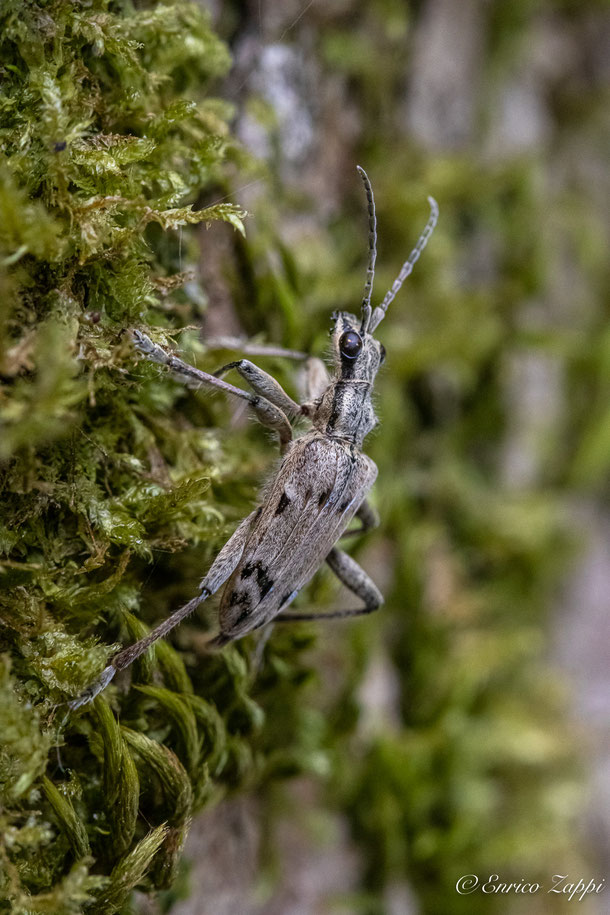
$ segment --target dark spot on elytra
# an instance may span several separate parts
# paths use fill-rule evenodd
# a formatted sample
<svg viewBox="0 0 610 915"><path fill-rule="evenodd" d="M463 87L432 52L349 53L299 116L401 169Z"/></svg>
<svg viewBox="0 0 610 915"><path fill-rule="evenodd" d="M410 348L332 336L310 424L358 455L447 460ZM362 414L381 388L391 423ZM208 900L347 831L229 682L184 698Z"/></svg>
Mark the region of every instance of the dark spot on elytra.
<svg viewBox="0 0 610 915"><path fill-rule="evenodd" d="M295 594L294 590L285 594L282 598L280 602L278 610L279 609L281 609Z"/></svg>
<svg viewBox="0 0 610 915"><path fill-rule="evenodd" d="M234 607L241 607L243 608L231 625L233 629L242 623L251 615L251 599L247 591L241 591L235 590L231 592L229 600L229 606Z"/></svg>
<svg viewBox="0 0 610 915"><path fill-rule="evenodd" d="M309 487L305 490L304 499L305 504L308 503L312 496L312 489Z"/></svg>
<svg viewBox="0 0 610 915"><path fill-rule="evenodd" d="M263 599L273 586L274 582L268 576L267 570L261 563L257 563L257 568L256 572L257 576L257 582L259 587L261 600Z"/></svg>
<svg viewBox="0 0 610 915"><path fill-rule="evenodd" d="M342 512L346 510L350 504L351 500L344 500L340 505L340 511Z"/></svg>
<svg viewBox="0 0 610 915"><path fill-rule="evenodd" d="M325 504L327 500L329 495L329 491L323 491L320 495L318 499L318 506L320 507Z"/></svg>
<svg viewBox="0 0 610 915"><path fill-rule="evenodd" d="M242 580L251 577L254 571L254 567L251 563L247 563L243 568L241 572L241 576L240 576Z"/></svg>
<svg viewBox="0 0 610 915"><path fill-rule="evenodd" d="M269 578L267 569L259 560L255 563L247 563L243 568L241 572L241 579L245 579L250 578L255 572L259 593L259 599L263 599L273 586L274 581ZM234 598L232 594L231 600Z"/></svg>
<svg viewBox="0 0 610 915"><path fill-rule="evenodd" d="M289 503L290 505L291 499L287 496L286 492L283 492L278 503L275 513L275 515L279 515L283 513L283 512Z"/></svg>
<svg viewBox="0 0 610 915"><path fill-rule="evenodd" d="M246 607L240 614L233 622L232 627L234 628L242 624L250 615L250 610Z"/></svg>

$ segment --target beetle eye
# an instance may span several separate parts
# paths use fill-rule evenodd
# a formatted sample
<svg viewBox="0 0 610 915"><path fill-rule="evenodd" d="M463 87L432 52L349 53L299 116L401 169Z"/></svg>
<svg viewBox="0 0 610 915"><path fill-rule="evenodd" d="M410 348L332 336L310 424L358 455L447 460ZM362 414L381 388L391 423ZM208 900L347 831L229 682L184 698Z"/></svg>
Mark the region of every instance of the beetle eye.
<svg viewBox="0 0 610 915"><path fill-rule="evenodd" d="M382 343L381 345L380 343L380 364L383 364L385 360L386 356L386 350Z"/></svg>
<svg viewBox="0 0 610 915"><path fill-rule="evenodd" d="M362 340L360 336L356 331L351 330L343 333L339 340L339 347L341 355L349 359L353 359L358 356L362 349Z"/></svg>

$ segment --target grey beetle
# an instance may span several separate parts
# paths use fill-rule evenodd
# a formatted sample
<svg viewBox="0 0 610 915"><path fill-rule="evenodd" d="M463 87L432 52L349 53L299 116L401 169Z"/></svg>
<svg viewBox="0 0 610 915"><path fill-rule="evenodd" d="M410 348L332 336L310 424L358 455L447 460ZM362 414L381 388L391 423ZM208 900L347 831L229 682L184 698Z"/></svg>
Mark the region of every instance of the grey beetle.
<svg viewBox="0 0 610 915"><path fill-rule="evenodd" d="M370 304L376 256L376 219L372 189L366 172L358 166L367 194L369 222L369 261L360 318L346 312L335 313L332 335L333 373L331 377L320 359L306 360L306 400L300 404L293 400L274 378L245 358L228 364L211 375L193 367L165 351L139 330L131 331L135 347L146 358L167 367L179 379L191 387L205 386L222 390L247 402L261 423L278 434L282 459L274 476L264 489L259 506L238 525L201 582L199 594L164 620L145 637L117 653L98 679L68 705L74 709L92 700L114 677L224 585L219 608L219 632L208 644L216 649L270 622L365 615L380 607L384 599L373 581L349 555L335 545L341 538L366 531L377 524L377 517L366 497L377 476L377 465L362 452L363 441L377 422L372 403L373 383L386 351L373 335L389 305L412 270L437 223L439 206L429 196L430 218L417 243L381 304L373 309ZM362 606L346 610L316 614L286 612L286 608L325 561L342 583L361 600ZM222 380L221 376L234 368L253 391L245 391ZM293 438L291 419L307 417L312 427L298 438ZM346 530L354 515L360 522L359 528Z"/></svg>

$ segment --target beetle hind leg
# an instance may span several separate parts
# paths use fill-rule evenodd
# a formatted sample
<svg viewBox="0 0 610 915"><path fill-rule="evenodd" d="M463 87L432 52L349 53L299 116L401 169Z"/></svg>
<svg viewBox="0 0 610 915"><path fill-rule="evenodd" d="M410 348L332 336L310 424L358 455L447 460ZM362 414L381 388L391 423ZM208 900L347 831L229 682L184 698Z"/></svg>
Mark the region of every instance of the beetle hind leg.
<svg viewBox="0 0 610 915"><path fill-rule="evenodd" d="M189 615L205 600L214 593L225 583L239 563L253 522L258 514L258 508L243 520L220 551L200 585L200 593L161 622L146 636L118 652L99 677L77 697L67 704L74 710L91 701L109 684L117 672L128 667L157 641L165 636L176 626ZM217 645L225 643L218 640Z"/></svg>

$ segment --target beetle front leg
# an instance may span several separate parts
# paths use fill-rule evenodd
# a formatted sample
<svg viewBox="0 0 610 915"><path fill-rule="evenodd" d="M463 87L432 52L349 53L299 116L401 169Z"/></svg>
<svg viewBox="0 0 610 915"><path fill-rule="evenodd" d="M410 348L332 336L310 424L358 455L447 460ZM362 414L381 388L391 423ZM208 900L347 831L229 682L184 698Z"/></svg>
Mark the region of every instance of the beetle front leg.
<svg viewBox="0 0 610 915"><path fill-rule="evenodd" d="M235 369L257 394L263 397L286 414L295 416L300 413L300 406L287 394L279 383L268 373L246 359L240 359L223 366L214 373L214 377L221 377L230 370Z"/></svg>
<svg viewBox="0 0 610 915"><path fill-rule="evenodd" d="M264 397L255 395L251 395L250 404L261 424L278 433L280 448L280 453L284 454L292 440L292 428L284 412Z"/></svg>
<svg viewBox="0 0 610 915"><path fill-rule="evenodd" d="M149 360L168 367L175 376L189 387L195 389L205 386L221 390L247 402L254 411L260 422L277 433L280 441L280 448L283 453L292 439L292 431L289 421L282 408L269 400L265 395L253 394L236 387L215 376L194 367L175 356L166 352L162 347L154 343L146 334L134 329L132 335L136 349ZM286 399L299 411L299 407L283 392ZM279 390L282 391L280 385L274 382Z"/></svg>

